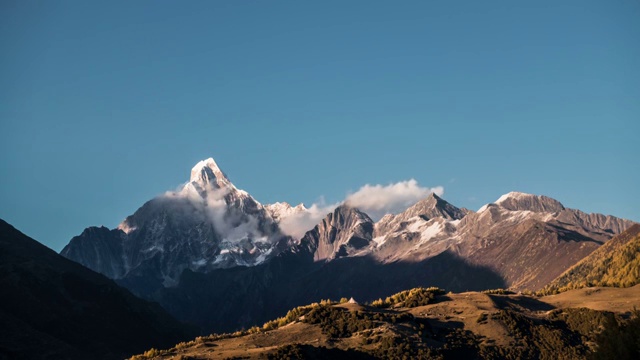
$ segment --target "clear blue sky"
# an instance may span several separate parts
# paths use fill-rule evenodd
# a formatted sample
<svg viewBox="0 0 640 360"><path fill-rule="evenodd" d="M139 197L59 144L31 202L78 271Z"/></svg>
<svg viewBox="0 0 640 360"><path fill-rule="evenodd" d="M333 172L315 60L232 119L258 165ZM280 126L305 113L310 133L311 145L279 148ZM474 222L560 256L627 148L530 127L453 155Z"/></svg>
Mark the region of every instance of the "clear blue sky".
<svg viewBox="0 0 640 360"><path fill-rule="evenodd" d="M475 209L512 190L549 195L571 207L640 221L640 144L640 2L635 0L605 1L464 1L454 2L296 1L41 1L5 0L0 3L0 217L57 251L89 225L115 226L147 200L188 180L190 168L199 160L213 156L235 184L263 203L279 201L312 203L322 196L332 203L366 183L383 184L414 178L423 186L445 186L444 198L457 205Z"/></svg>

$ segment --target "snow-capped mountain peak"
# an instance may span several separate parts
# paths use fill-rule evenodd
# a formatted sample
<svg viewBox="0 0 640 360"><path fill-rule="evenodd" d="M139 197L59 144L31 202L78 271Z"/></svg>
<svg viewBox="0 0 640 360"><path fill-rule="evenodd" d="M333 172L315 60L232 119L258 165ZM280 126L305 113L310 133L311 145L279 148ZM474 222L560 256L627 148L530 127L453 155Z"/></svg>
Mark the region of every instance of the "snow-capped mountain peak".
<svg viewBox="0 0 640 360"><path fill-rule="evenodd" d="M549 197L541 195L536 195L519 192L509 192L509 193L502 195L494 204L511 211L517 211L526 210L534 212L540 212L553 213L561 211L566 208L558 201Z"/></svg>
<svg viewBox="0 0 640 360"><path fill-rule="evenodd" d="M154 281L163 286L173 286L187 267L190 271L206 272L220 268L257 265L273 257L286 248L289 238L282 234L267 210L248 193L235 187L213 159L209 158L199 162L192 168L190 179L180 190L167 192L147 202L133 214L129 216L114 230L95 234L88 233L72 239L66 252L78 261L113 278L119 279L146 271L154 274ZM109 260L95 259L94 246L106 246Z"/></svg>
<svg viewBox="0 0 640 360"><path fill-rule="evenodd" d="M275 202L277 203L269 204L264 206L274 220L279 221L284 219L290 216L295 214L300 213L307 211L307 209L302 202L294 207L286 202Z"/></svg>
<svg viewBox="0 0 640 360"><path fill-rule="evenodd" d="M535 195L530 194L521 192L513 191L510 192L505 194L504 194L497 199L494 203L499 204L506 201L510 199L515 199L515 200L528 198L535 197Z"/></svg>
<svg viewBox="0 0 640 360"><path fill-rule="evenodd" d="M197 163L191 170L190 182L198 184L205 187L209 185L215 188L234 187L222 170L219 167L213 158L208 158Z"/></svg>

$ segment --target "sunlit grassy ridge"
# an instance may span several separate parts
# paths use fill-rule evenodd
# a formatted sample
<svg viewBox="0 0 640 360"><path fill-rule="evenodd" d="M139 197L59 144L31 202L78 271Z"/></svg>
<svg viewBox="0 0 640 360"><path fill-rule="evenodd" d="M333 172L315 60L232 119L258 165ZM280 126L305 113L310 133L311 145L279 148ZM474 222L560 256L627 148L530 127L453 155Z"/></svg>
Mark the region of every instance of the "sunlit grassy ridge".
<svg viewBox="0 0 640 360"><path fill-rule="evenodd" d="M591 254L572 267L539 292L544 295L556 293L572 289L595 286L622 287L629 287L640 283L640 225L636 224L611 240L596 250Z"/></svg>
<svg viewBox="0 0 640 360"><path fill-rule="evenodd" d="M192 341L178 344L173 349L163 350L152 349L132 359L210 359L216 358L275 359L447 359L471 358L484 359L566 359L609 358L609 354L617 354L620 360L638 352L640 333L640 312L617 313L583 308L558 308L541 314L536 298L513 294L503 289L490 290L486 293L445 294L440 288L414 288L373 302L379 307L347 303L346 298L338 302L326 300L292 309L285 316L255 327L233 333L202 336ZM520 304L526 307L512 307L511 304ZM508 305L499 305L506 300Z"/></svg>

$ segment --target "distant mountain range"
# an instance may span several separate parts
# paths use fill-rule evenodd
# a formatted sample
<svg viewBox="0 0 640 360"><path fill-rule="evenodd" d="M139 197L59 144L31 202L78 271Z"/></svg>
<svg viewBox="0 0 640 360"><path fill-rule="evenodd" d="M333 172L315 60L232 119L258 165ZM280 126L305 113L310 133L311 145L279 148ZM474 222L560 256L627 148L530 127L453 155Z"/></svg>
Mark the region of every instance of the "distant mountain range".
<svg viewBox="0 0 640 360"><path fill-rule="evenodd" d="M456 291L504 288L538 290L613 237L633 225L632 221L565 208L561 203L548 197L514 192L509 193L475 211L456 207L433 193L399 214L389 214L376 221L363 212L346 204L340 205L299 239L285 234L281 225L309 211L302 205L293 207L285 203L262 205L246 192L235 187L212 158L199 163L192 169L190 181L180 189L152 199L114 229L91 227L70 241L60 254L111 278L140 296L157 301L178 318L198 324L205 331L231 330L265 321L280 315L290 308L327 297L353 296L364 301L408 288L433 285Z"/></svg>
<svg viewBox="0 0 640 360"><path fill-rule="evenodd" d="M66 259L20 232L0 219L0 287L2 291L0 304L0 359L120 359L145 350L150 347L166 347L196 335L195 329L178 322L163 310L159 305L139 299L104 276Z"/></svg>

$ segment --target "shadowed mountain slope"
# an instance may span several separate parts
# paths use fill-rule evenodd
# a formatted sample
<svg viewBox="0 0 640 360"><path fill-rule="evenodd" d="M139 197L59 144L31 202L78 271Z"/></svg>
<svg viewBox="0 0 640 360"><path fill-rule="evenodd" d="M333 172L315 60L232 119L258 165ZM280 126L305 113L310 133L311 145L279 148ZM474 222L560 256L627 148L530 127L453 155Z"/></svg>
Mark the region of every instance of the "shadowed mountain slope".
<svg viewBox="0 0 640 360"><path fill-rule="evenodd" d="M23 234L7 223L0 219L0 285L2 292L0 299L0 358L17 359L119 359L153 346L167 346L195 334L193 330L169 316L159 305L139 299L104 276L63 257Z"/></svg>
<svg viewBox="0 0 640 360"><path fill-rule="evenodd" d="M285 314L290 308L327 298L353 297L359 301L370 301L397 291L414 287L438 286L455 291L476 290L505 287L505 283L499 275L487 268L470 264L452 253L444 252L437 256L418 262L401 262L382 264L370 257L341 258L327 263L304 261L294 254L283 254L270 262L259 266L216 270L206 274L188 271L184 273L178 286L164 289L151 295L177 318L200 325L204 333L215 331L231 331L252 326Z"/></svg>

